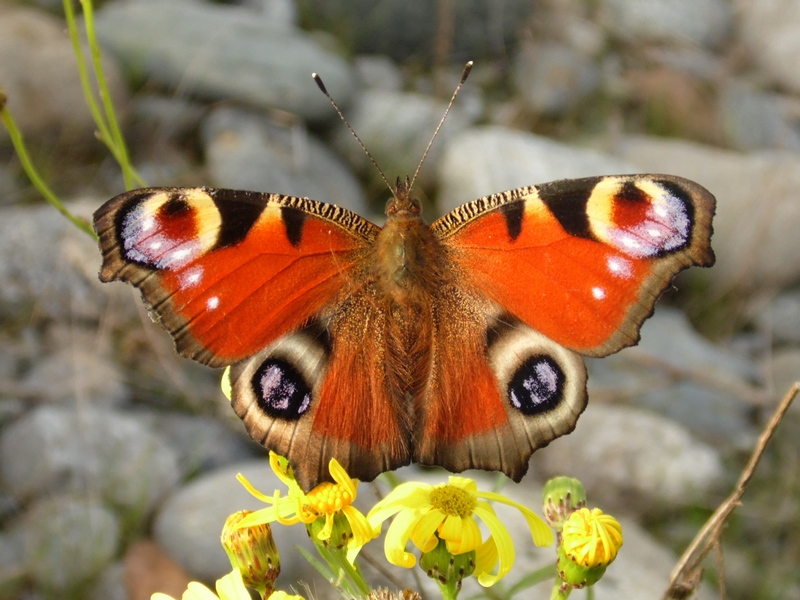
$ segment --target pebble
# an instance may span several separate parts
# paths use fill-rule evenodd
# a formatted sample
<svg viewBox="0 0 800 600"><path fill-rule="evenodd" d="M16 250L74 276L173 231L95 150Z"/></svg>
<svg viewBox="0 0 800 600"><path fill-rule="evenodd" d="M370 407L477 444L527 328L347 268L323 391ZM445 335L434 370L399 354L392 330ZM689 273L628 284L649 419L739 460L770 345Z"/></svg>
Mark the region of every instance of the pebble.
<svg viewBox="0 0 800 600"><path fill-rule="evenodd" d="M523 47L516 56L513 67L513 81L527 108L534 113L549 116L561 116L573 110L590 95L598 90L601 80L601 72L595 61L595 57L582 51L579 47L565 43L547 42Z"/></svg>
<svg viewBox="0 0 800 600"><path fill-rule="evenodd" d="M644 506L684 506L701 501L724 482L725 472L718 452L712 447L695 439L684 427L669 419L647 410L590 403L572 433L535 452L530 464L547 477L566 475L580 479L595 502L609 511L618 510L636 514Z"/></svg>
<svg viewBox="0 0 800 600"><path fill-rule="evenodd" d="M89 487L109 503L140 516L146 515L179 481L178 458L170 447L132 414L86 406L75 407L39 406L5 428L0 435L0 479L7 490L18 500L23 501L36 496L79 492Z"/></svg>
<svg viewBox="0 0 800 600"><path fill-rule="evenodd" d="M594 151L564 144L541 136L497 126L481 126L464 131L447 142L439 169L439 213L445 213L466 202L487 195L518 187L527 186L559 179L628 172L634 171L633 167L626 161Z"/></svg>
<svg viewBox="0 0 800 600"><path fill-rule="evenodd" d="M761 74L766 74L771 81L796 93L800 93L800 73L796 67L796 58L800 53L800 3L796 0L772 0L768 2L752 2L748 0L733 0L732 7L737 16L737 22L741 30L741 38L747 46L747 54L759 65Z"/></svg>
<svg viewBox="0 0 800 600"><path fill-rule="evenodd" d="M447 106L447 102L423 94L397 92L381 89L368 89L357 95L345 115L393 187L397 177L412 176ZM468 125L471 119L464 109L456 104L451 110L420 172L416 187L423 188L431 184L438 170L443 150L449 140ZM380 178L367 156L345 127L337 127L334 136L334 146L356 168L374 182L381 182Z"/></svg>
<svg viewBox="0 0 800 600"><path fill-rule="evenodd" d="M720 93L720 116L727 140L731 148L742 151L751 151L763 149L782 149L800 153L800 102L786 95L762 91L741 82L734 82L723 87Z"/></svg>
<svg viewBox="0 0 800 600"><path fill-rule="evenodd" d="M331 109L328 102L311 79L311 72L320 73L331 91L344 103L353 89L354 76L350 66L322 46L309 35L280 21L272 23L268 14L250 8L179 0L159 4L158 10L153 10L152 4L133 1L119 0L108 3L96 12L96 28L102 44L117 56L126 69L160 84L210 100L235 100L260 109L280 109L308 119L329 118Z"/></svg>
<svg viewBox="0 0 800 600"><path fill-rule="evenodd" d="M754 300L749 311L753 315L755 323L760 331L767 335L775 344L791 344L795 346L800 346L800 290L790 290L768 297Z"/></svg>
<svg viewBox="0 0 800 600"><path fill-rule="evenodd" d="M305 129L302 123L281 124L256 113L232 107L221 107L212 111L203 124L203 138L207 163L213 185L223 187L294 195L336 204L363 213L366 206L361 186L342 160Z"/></svg>
<svg viewBox="0 0 800 600"><path fill-rule="evenodd" d="M597 8L600 22L607 28L613 36L630 43L660 42L679 45L701 44L712 47L718 45L730 32L733 25L733 15L729 3L724 0L662 0L658 1L624 0L599 0Z"/></svg>
<svg viewBox="0 0 800 600"><path fill-rule="evenodd" d="M38 501L25 513L16 525L22 544L23 552L22 565L24 570L40 589L62 596L77 593L82 585L100 573L115 558L121 539L121 526L117 515L97 500L84 497L70 497L60 496Z"/></svg>

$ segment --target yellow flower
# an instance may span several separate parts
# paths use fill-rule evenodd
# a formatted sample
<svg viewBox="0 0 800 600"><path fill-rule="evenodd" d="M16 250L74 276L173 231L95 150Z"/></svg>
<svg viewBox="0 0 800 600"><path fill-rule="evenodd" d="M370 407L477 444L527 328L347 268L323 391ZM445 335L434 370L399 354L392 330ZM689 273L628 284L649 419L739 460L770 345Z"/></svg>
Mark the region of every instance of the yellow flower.
<svg viewBox="0 0 800 600"><path fill-rule="evenodd" d="M589 509L584 507L572 513L564 525L562 533L562 545L568 557L575 562L586 567L606 566L614 560L623 542L621 525L613 516L604 514L600 508Z"/></svg>
<svg viewBox="0 0 800 600"><path fill-rule="evenodd" d="M348 553L347 558L352 563L362 546L378 535L362 513L352 506L357 494L358 480L350 478L335 458L330 460L329 469L335 483L323 482L305 494L295 480L286 459L270 451L270 463L277 476L288 486L288 496L282 496L277 490L272 497L257 491L240 473L237 478L253 496L271 505L266 508L253 512L240 522L241 527L250 527L266 523L277 522L284 525L289 525L301 522L309 526L316 524L320 520L325 520L321 528L314 527L316 538L325 545L329 542L337 547L341 537L345 538ZM333 536L334 528L342 535Z"/></svg>
<svg viewBox="0 0 800 600"><path fill-rule="evenodd" d="M478 491L476 482L468 478L450 476L449 483L435 486L423 483L412 482L399 485L370 511L366 519L379 531L382 522L397 514L387 532L384 549L387 560L394 565L412 568L417 560L405 550L409 539L425 554L436 548L440 539L446 541L446 548L453 556L476 551L474 574L481 585L488 587L497 582L509 572L516 557L510 533L497 517L494 510L486 500L496 501L517 508L525 518L531 531L534 543L540 546L550 545L554 538L553 533L543 520L530 510L498 493ZM490 534L484 542L476 520L476 516L486 524ZM490 573L499 564L497 573Z"/></svg>
<svg viewBox="0 0 800 600"><path fill-rule="evenodd" d="M251 600L250 594L245 586L241 575L239 571L235 569L230 573L216 581L216 594L199 582L189 582L187 589L181 596L181 600ZM177 600L166 594L160 593L156 593L151 596L151 600Z"/></svg>

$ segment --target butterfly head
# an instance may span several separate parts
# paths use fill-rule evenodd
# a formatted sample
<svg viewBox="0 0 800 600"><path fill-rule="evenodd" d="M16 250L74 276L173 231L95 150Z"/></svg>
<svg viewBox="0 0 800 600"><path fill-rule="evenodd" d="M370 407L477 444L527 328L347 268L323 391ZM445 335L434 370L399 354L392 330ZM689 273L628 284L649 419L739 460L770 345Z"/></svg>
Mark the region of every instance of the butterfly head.
<svg viewBox="0 0 800 600"><path fill-rule="evenodd" d="M411 196L411 187L408 176L405 181L398 177L396 182L396 186L393 197L387 201L385 212L388 217L406 217L411 216L418 217L421 213L421 204L419 200Z"/></svg>

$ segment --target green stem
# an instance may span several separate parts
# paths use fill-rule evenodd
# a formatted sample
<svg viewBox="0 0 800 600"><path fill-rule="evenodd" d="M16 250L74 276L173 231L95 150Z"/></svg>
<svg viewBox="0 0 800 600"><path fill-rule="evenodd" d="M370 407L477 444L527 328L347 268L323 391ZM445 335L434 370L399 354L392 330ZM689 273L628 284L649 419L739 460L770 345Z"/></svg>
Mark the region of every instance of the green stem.
<svg viewBox="0 0 800 600"><path fill-rule="evenodd" d="M63 0L65 16L75 56L81 84L85 99L98 130L98 136L112 154L122 170L126 188L131 190L135 182L142 185L142 180L130 164L125 143L116 119L101 64L100 51L94 31L91 0L81 0L84 7L84 19L86 23L87 37L93 60L93 65L100 95L103 101L105 116L95 98L81 44L74 11L73 0Z"/></svg>
<svg viewBox="0 0 800 600"><path fill-rule="evenodd" d="M454 582L442 583L437 581L442 595L442 600L457 600L457 597L460 591L461 585L460 587L459 583Z"/></svg>
<svg viewBox="0 0 800 600"><path fill-rule="evenodd" d="M563 582L557 578L556 579L550 600L566 600L569 596L571 594L572 588L571 586L566 586L565 585L566 589L562 589Z"/></svg>
<svg viewBox="0 0 800 600"><path fill-rule="evenodd" d="M95 239L97 239L95 234L90 225L83 219L70 212L61 202L55 194L47 185L35 168L26 149L23 138L12 116L5 105L6 101L5 95L0 89L0 116L4 125L9 133L11 141L23 168L28 177L34 186L50 204L54 206L59 212L80 229Z"/></svg>

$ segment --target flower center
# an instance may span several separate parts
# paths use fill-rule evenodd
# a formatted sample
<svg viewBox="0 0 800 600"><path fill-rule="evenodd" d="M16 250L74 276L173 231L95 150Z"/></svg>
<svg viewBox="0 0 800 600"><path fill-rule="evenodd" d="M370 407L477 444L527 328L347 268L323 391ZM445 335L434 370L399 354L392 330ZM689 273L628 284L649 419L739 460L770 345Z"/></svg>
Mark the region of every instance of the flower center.
<svg viewBox="0 0 800 600"><path fill-rule="evenodd" d="M439 509L447 515L456 516L465 518L471 515L476 505L476 499L468 492L458 487L448 484L443 486L434 488L430 494L430 502L434 507Z"/></svg>
<svg viewBox="0 0 800 600"><path fill-rule="evenodd" d="M323 482L306 495L308 506L311 510L318 514L330 515L352 504L354 498L344 486L328 482Z"/></svg>

